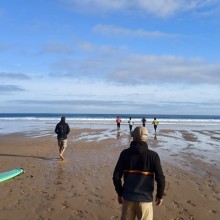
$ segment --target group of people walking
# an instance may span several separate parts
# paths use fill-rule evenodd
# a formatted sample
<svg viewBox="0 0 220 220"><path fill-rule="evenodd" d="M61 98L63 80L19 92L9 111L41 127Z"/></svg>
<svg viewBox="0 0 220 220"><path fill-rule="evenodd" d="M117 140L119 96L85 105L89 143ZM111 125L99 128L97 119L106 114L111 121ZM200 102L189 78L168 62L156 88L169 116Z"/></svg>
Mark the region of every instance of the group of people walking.
<svg viewBox="0 0 220 220"><path fill-rule="evenodd" d="M122 206L121 220L136 220L136 216L138 220L153 220L153 201L154 181L156 181L157 185L155 202L157 206L161 205L163 200L165 185L165 177L162 168L159 155L155 152L149 149L147 144L148 132L145 127L146 121L145 117L142 120L142 126L137 126L132 132L132 127L134 122L130 116L128 121L129 127L133 140L130 144L130 146L122 151L117 162L113 172L113 184L118 197L118 203L123 205ZM63 154L67 146L67 136L71 130L65 120L64 115L54 129L57 136L59 151L59 156L61 160L64 160ZM152 123L156 133L158 122L155 117ZM116 120L117 128L120 129L121 118L118 116Z"/></svg>
<svg viewBox="0 0 220 220"><path fill-rule="evenodd" d="M134 124L134 122L131 117L130 117L128 121L130 133L132 130L132 128ZM157 120L157 118L153 118L155 119L152 121L152 123L154 127L154 130L156 133L157 127L159 123ZM121 118L118 116L116 119L117 126L117 130L120 130ZM141 120L143 128L144 126L145 128L146 122L147 122L145 117L144 116Z"/></svg>
<svg viewBox="0 0 220 220"><path fill-rule="evenodd" d="M69 134L70 130L68 123L66 123L65 118L66 117L62 116L60 122L56 125L55 130L56 135L57 133L57 137L59 149L59 156L61 160L64 160L63 154L67 146L67 135ZM129 126L129 130L131 133L134 122L131 117L130 117L128 121ZM157 127L157 126L159 123L155 117L152 123L154 125L154 129L156 133ZM118 116L116 120L117 125L117 129L120 130L121 118ZM144 128L146 124L146 119L144 116L141 121L142 121L142 124Z"/></svg>

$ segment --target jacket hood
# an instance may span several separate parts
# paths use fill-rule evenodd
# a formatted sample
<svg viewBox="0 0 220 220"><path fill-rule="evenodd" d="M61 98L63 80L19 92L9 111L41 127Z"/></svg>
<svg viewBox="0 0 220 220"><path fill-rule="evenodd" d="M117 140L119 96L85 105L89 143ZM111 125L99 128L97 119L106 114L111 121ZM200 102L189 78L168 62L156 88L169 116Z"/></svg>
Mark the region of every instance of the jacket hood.
<svg viewBox="0 0 220 220"><path fill-rule="evenodd" d="M130 150L134 151L132 152L136 152L138 153L143 152L148 150L148 144L146 142L142 141L132 141L130 145Z"/></svg>
<svg viewBox="0 0 220 220"><path fill-rule="evenodd" d="M61 122L64 123L65 123L65 117L63 115L61 118Z"/></svg>

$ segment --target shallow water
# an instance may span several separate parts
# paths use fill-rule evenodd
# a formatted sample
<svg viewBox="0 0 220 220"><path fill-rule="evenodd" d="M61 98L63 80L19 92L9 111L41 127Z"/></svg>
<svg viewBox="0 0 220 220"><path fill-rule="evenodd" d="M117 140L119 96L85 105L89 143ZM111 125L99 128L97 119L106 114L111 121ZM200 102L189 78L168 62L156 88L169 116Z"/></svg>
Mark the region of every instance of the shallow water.
<svg viewBox="0 0 220 220"><path fill-rule="evenodd" d="M174 131L168 134L166 133L158 133L157 138L158 149L161 155L163 155L169 162L173 162L177 164L187 164L187 162L191 157L195 160L200 160L211 165L215 165L216 167L220 168L220 160L219 162L220 154L220 144L219 140L220 136L220 131L210 131L212 130L207 131L189 130L184 130L184 133L188 133L193 138L189 138L183 136L183 130L179 131Z"/></svg>
<svg viewBox="0 0 220 220"><path fill-rule="evenodd" d="M171 125L158 125L158 131L155 135L152 125L147 125L149 133L149 147L159 152L162 157L166 160L177 163L186 163L187 157L189 156L206 162L213 165L220 167L219 157L220 159L220 131L218 127L214 126L197 126L177 125L179 126ZM109 139L113 139L117 140L116 145L127 147L131 140L128 125L121 125L120 131L117 131L115 124L90 124L74 123L69 123L71 130L78 128L85 128L93 129L83 132L76 136L72 142L85 141L83 142L101 141ZM0 121L0 134L2 135L16 133L23 133L30 138L38 138L46 136L50 136L55 137L54 129L58 121L35 121L14 120L10 121Z"/></svg>

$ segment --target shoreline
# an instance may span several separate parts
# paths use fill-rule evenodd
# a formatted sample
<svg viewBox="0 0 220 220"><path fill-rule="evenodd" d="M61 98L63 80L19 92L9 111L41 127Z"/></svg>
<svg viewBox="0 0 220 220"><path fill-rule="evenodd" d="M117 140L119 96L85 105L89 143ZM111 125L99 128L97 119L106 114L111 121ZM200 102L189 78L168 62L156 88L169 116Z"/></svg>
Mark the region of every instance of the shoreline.
<svg viewBox="0 0 220 220"><path fill-rule="evenodd" d="M51 219L56 220L61 219L120 219L121 207L117 202L117 198L112 181L112 173L116 162L121 151L126 148L131 140L129 133L123 129L118 137L117 130L82 128L73 128L68 137L68 146L64 154L65 161L58 160L58 150L56 138L52 131L45 131L47 136L39 136L39 131L33 132L2 135L0 145L1 149L0 158L2 166L0 172L19 167L25 168L25 173L11 180L0 183L2 198L0 205L0 219ZM202 146L208 144L204 137L213 137L211 143L213 154L215 150L214 143L219 147L218 143L219 131L186 131L160 130L157 135L157 139L153 139L155 134L151 133L148 142L149 148L159 153L166 180L166 187L164 201L160 207L154 206L154 220L189 219L201 219L218 220L220 213L220 209L218 204L220 200L220 165L214 161L206 161L200 154L201 149L208 154L208 150L203 147L195 149L197 145Z"/></svg>

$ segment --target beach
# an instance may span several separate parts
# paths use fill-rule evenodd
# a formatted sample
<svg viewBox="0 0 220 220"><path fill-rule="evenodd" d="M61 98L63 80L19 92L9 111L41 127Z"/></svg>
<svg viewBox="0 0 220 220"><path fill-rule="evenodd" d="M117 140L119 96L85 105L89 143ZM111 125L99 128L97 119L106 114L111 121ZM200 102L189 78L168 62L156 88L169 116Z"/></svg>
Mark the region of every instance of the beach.
<svg viewBox="0 0 220 220"><path fill-rule="evenodd" d="M0 183L1 190L0 215L0 220L22 220L26 219L47 220L56 220L60 219L67 220L88 219L95 220L120 219L121 207L117 201L117 196L112 181L112 174L120 153L124 149L128 147L132 139L128 131L128 125L123 127L119 133L116 129L116 125L109 128L101 127L81 127L73 126L68 137L68 146L64 154L65 160L61 161L58 156L57 140L53 130L53 124L48 129L42 130L33 129L29 131L1 134L0 149L0 173L21 166L26 172L14 178ZM220 216L220 175L219 150L220 130L213 129L166 129L160 126L156 135L150 126L148 144L150 149L156 151L160 157L166 181L165 195L161 206L154 206L154 220L186 220L190 219L203 220L218 220Z"/></svg>

